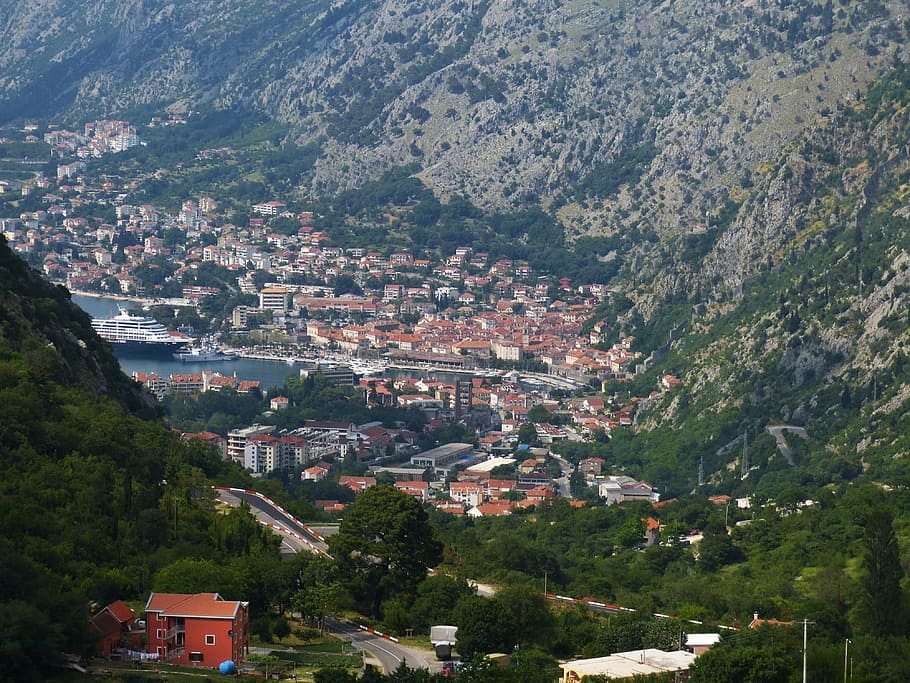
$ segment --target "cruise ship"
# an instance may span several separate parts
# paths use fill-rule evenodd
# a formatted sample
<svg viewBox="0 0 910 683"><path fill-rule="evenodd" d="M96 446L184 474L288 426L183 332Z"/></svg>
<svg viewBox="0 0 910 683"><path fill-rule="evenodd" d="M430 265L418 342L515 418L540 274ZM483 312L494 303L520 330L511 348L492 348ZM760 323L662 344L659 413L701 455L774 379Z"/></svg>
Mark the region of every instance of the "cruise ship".
<svg viewBox="0 0 910 683"><path fill-rule="evenodd" d="M119 313L111 319L92 319L92 327L100 336L110 342L115 352L156 355L170 355L185 348L190 339L172 334L161 323L150 317L134 316L121 308Z"/></svg>

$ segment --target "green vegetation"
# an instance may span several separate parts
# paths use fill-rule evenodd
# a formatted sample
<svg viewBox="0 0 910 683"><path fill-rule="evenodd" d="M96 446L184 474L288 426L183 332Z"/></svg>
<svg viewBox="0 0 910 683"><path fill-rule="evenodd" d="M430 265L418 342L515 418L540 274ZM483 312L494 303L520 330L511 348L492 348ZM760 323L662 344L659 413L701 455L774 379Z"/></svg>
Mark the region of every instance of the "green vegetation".
<svg viewBox="0 0 910 683"><path fill-rule="evenodd" d="M91 645L85 626L91 604L103 605L115 599L143 600L149 590L219 590L227 597L247 597L256 612L268 611L280 597L265 585L269 568L282 566L275 541L243 510L223 516L215 514L210 485L212 479L230 476L218 454L201 443L184 444L160 424L135 414L156 415L153 407L121 372L103 343L91 332L88 318L70 303L66 291L43 283L0 242L0 403L5 407L0 426L0 454L6 474L0 487L0 521L4 529L0 602L7 615L3 654L6 675L19 681L40 678L45 667L54 665L62 652L83 654Z"/></svg>
<svg viewBox="0 0 910 683"><path fill-rule="evenodd" d="M283 196L300 184L304 175L312 169L321 150L318 141L299 146L287 140L288 128L268 119L263 114L241 109L205 109L188 117L185 124L162 127L143 127L139 133L147 145L132 148L110 159L93 162L93 166L128 176L147 169L165 169L144 180L143 191L147 201L176 210L188 196L212 196L221 207L247 213L252 204L279 194Z"/></svg>
<svg viewBox="0 0 910 683"><path fill-rule="evenodd" d="M910 529L907 329L906 188L910 178L896 149L905 149L908 68L899 66L860 107L836 115L773 171L798 196L789 236L737 293L702 281L689 292L669 285L654 302L640 289L612 297L599 312L613 323L610 337L634 332L643 351L658 351L650 371L610 389L646 396L664 371L686 377L684 385L640 408L636 427L590 443L559 446L569 460L602 456L610 469L654 482L671 505L573 508L565 501L499 518L473 520L424 511L415 500L389 487L377 486L354 501L332 545L335 561L308 556L280 561L275 541L242 509L216 513L210 483L251 481L200 443L184 444L155 420L158 410L127 380L62 289L45 286L0 244L0 454L6 475L0 487L0 521L8 533L0 542L0 604L6 616L5 673L18 680L41 678L58 653L87 651L83 627L91 605L122 597L139 602L149 590L214 591L251 601L258 638L279 644L293 632L284 613L298 610L315 628L347 609L359 609L393 632L424 632L434 623L454 623L463 629L460 647L466 656L519 649L517 669L493 673L478 662L464 680L535 680L533 671L551 673L553 658L674 644L691 622L652 619L654 611L713 624L744 625L753 613L787 620L812 619L811 664L821 680L837 679L844 638L853 640L859 680L900 680L910 646L906 567ZM582 239L572 244L552 217L539 209L486 215L459 196L440 203L406 166L319 208L333 243L444 254L463 244L530 265L535 271L593 282L612 280L643 235ZM147 182L148 196L176 203L187 192L214 187L239 208L298 182L318 156L318 145L296 149L286 141L286 130L249 113L234 130L230 113L209 113L193 122L171 148L140 149L117 160L126 173L147 164L184 162L183 170ZM693 669L693 680L789 680L798 665L800 633L786 627L731 634ZM327 386L317 377L285 383L294 407L269 418L281 429L308 418L401 421L421 426L414 413L368 411L354 392ZM261 401L226 393L193 400L173 396L165 406L180 429L225 431L259 416ZM724 229L740 229L736 212L770 200L770 180L756 177L743 204L726 199L712 232L676 238L677 263L691 272L720 247ZM657 152L645 141L609 165L584 190L584 196L611 196ZM305 485L275 476L256 484L291 511L313 515ZM591 597L637 610L617 618L545 602L546 592ZM449 88L496 99L498 84L466 71ZM233 147L230 174L194 154L214 143ZM808 428L806 437L788 432L788 457L766 428L781 421ZM663 543L642 549L644 520L652 516L663 525ZM199 283L231 283L230 272L203 264L196 276ZM753 497L750 511L708 501L711 493ZM486 580L502 588L490 599L474 596L465 579ZM168 271L164 261L139 270L145 281L163 286ZM206 314L224 314L228 295L207 304ZM576 475L572 490L594 503L591 492ZM810 36L801 26L787 25L789 41ZM427 111L416 105L406 115L420 122ZM258 166L272 159L271 176Z"/></svg>
<svg viewBox="0 0 910 683"><path fill-rule="evenodd" d="M337 535L330 538L330 548L338 563L342 580L366 613L378 618L383 601L399 594L410 594L426 576L427 570L436 566L441 558L442 546L435 538L425 512L414 497L389 486L374 486L361 494L347 512Z"/></svg>
<svg viewBox="0 0 910 683"><path fill-rule="evenodd" d="M576 186L575 193L576 200L581 201L588 196L599 198L608 198L615 195L623 185L634 185L642 176L659 151L652 141L641 143L635 147L622 150L615 158L609 162L596 166L587 177Z"/></svg>

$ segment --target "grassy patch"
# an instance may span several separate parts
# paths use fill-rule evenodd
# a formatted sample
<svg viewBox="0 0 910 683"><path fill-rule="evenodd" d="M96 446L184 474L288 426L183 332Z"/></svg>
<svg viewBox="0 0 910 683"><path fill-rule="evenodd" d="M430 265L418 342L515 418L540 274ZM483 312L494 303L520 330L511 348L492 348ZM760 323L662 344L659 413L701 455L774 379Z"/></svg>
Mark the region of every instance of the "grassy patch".
<svg viewBox="0 0 910 683"><path fill-rule="evenodd" d="M351 654L349 647L348 654L328 651L272 651L269 655L293 662L297 667L314 668L355 668L361 666L362 660L360 654Z"/></svg>

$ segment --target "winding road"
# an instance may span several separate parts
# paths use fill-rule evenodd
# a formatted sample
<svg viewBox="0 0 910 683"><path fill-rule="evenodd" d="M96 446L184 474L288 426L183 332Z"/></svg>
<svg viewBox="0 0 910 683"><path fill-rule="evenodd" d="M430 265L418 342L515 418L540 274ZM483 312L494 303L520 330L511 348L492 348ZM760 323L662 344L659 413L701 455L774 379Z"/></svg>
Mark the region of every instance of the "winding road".
<svg viewBox="0 0 910 683"><path fill-rule="evenodd" d="M326 626L334 634L352 643L356 648L366 651L376 662L367 661L367 663L378 663L384 672L390 673L396 669L403 660L411 669L427 669L431 672L441 672L442 662L436 660L434 653L405 646L395 642L381 634L364 630L356 624L326 618Z"/></svg>
<svg viewBox="0 0 910 683"><path fill-rule="evenodd" d="M328 555L326 542L300 521L265 496L250 490L223 487L216 487L216 497L222 502L233 507L239 507L242 501L248 503L253 514L262 525L267 526L282 537L282 554L293 554L304 551ZM366 661L382 668L383 672L390 673L404 660L411 669L424 668L436 673L441 670L442 663L436 660L435 653L402 645L384 634L366 629L356 624L326 618L326 626L330 632L352 643L357 649L365 651L373 661Z"/></svg>
<svg viewBox="0 0 910 683"><path fill-rule="evenodd" d="M215 487L216 497L222 502L233 507L238 507L242 501L249 505L253 514L261 524L269 527L282 537L282 553L289 554L305 551L328 555L328 547L323 538L315 533L289 513L263 495L254 491L235 488Z"/></svg>
<svg viewBox="0 0 910 683"><path fill-rule="evenodd" d="M791 467L795 467L792 451L789 446L784 436L784 431L789 431L805 439L809 437L804 427L789 425L775 425L767 427L767 431L775 438L778 449Z"/></svg>

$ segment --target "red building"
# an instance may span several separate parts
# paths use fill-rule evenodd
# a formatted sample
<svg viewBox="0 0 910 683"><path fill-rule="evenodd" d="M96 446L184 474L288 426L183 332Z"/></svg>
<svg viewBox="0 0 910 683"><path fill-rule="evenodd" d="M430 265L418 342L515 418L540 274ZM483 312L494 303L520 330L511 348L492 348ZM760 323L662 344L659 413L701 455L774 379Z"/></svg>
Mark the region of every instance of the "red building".
<svg viewBox="0 0 910 683"><path fill-rule="evenodd" d="M98 612L91 620L92 631L91 636L97 639L95 650L96 656L108 657L122 649L138 650L141 646L141 638L143 632L136 622L134 610L119 600L108 605Z"/></svg>
<svg viewBox="0 0 910 683"><path fill-rule="evenodd" d="M157 654L160 660L171 663L212 668L217 668L222 661L231 660L239 664L244 658L248 650L249 636L249 615L247 602L224 600L218 593L183 594L151 593L146 606L147 652Z"/></svg>

